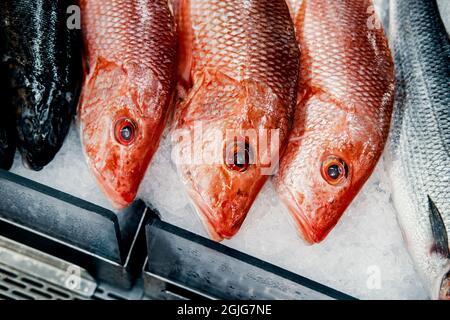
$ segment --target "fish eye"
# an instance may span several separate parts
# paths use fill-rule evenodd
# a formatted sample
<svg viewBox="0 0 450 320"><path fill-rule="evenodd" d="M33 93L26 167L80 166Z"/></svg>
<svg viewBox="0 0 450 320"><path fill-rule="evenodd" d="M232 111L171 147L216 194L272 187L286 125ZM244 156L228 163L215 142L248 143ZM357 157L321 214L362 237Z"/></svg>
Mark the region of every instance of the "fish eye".
<svg viewBox="0 0 450 320"><path fill-rule="evenodd" d="M251 149L247 139L238 141L240 140L235 139L232 144L225 147L224 158L225 164L227 168L233 171L239 172L243 172L247 171L250 166L251 160Z"/></svg>
<svg viewBox="0 0 450 320"><path fill-rule="evenodd" d="M122 118L116 122L114 130L115 132L115 137L117 141L121 144L125 146L131 145L134 141L135 140L137 127L133 121L127 118Z"/></svg>
<svg viewBox="0 0 450 320"><path fill-rule="evenodd" d="M325 160L322 164L321 170L322 176L326 182L330 184L335 186L340 184L344 182L348 177L349 172L348 167L345 161L338 157L332 156Z"/></svg>

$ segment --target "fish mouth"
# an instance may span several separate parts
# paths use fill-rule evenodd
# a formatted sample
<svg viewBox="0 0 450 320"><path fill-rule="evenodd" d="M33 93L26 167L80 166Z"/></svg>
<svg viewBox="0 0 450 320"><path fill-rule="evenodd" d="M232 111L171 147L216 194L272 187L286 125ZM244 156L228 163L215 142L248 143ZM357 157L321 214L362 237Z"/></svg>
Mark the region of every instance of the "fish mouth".
<svg viewBox="0 0 450 320"><path fill-rule="evenodd" d="M44 166L45 165L41 165L36 162L32 160L29 154L23 154L22 158L22 162L25 168L38 172L43 170Z"/></svg>
<svg viewBox="0 0 450 320"><path fill-rule="evenodd" d="M245 219L246 215L244 213L238 221L230 222L226 221L222 222L217 222L212 219L212 217L216 216L214 210L210 208L199 194L193 191L189 191L188 193L192 201L194 207L203 224L207 230L212 240L219 242L223 241L225 239L231 239L239 230Z"/></svg>
<svg viewBox="0 0 450 320"><path fill-rule="evenodd" d="M439 300L443 300L450 301L450 271L448 271L444 277L441 283L439 294Z"/></svg>
<svg viewBox="0 0 450 320"><path fill-rule="evenodd" d="M132 191L125 193L117 192L116 188L112 187L102 175L95 170L93 170L94 174L101 189L108 199L112 205L116 210L122 210L126 208L132 204L136 197L137 193Z"/></svg>
<svg viewBox="0 0 450 320"><path fill-rule="evenodd" d="M295 197L289 189L283 184L281 183L277 186L279 190L278 194L286 207L293 218L300 232L299 233L301 237L305 242L306 244L311 245L317 244L323 241L326 237L328 233L327 231L317 229L304 212L298 205Z"/></svg>

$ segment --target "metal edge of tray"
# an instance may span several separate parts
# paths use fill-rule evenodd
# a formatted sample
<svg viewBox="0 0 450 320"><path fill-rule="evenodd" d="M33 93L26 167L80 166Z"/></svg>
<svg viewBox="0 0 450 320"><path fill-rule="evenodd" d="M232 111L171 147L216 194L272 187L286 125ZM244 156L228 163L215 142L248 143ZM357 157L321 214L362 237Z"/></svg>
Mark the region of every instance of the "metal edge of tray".
<svg viewBox="0 0 450 320"><path fill-rule="evenodd" d="M124 211L117 214L101 207L70 195L6 171L0 169L0 235L1 235L75 264L89 271L96 279L122 287L129 288L138 277L146 254L144 237L138 235L144 228L147 209L143 203L138 201ZM16 201L18 196L23 201ZM138 242L144 240L144 245Z"/></svg>
<svg viewBox="0 0 450 320"><path fill-rule="evenodd" d="M99 282L86 271L78 266L10 239L0 236L0 300L138 300L143 299L143 280L139 278L132 288L122 288L103 282Z"/></svg>
<svg viewBox="0 0 450 320"><path fill-rule="evenodd" d="M304 299L308 300L319 299L356 300L356 298L307 278L221 244L161 221L155 213L149 220L146 229L148 258L144 267L144 283L147 296L160 299L175 299L179 298L196 299L223 299L227 300L242 299L260 300L273 299Z"/></svg>

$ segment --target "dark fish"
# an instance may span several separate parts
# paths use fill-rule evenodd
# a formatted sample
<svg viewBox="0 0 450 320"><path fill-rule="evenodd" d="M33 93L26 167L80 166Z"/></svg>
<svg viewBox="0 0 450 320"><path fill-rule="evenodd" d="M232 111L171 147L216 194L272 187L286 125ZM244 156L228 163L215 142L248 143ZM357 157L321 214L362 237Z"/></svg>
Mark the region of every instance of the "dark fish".
<svg viewBox="0 0 450 320"><path fill-rule="evenodd" d="M11 107L9 104L5 103L2 95L0 95L0 99L4 102L0 106L0 168L8 170L12 167L15 151L15 135L13 123L13 119ZM4 73L0 75L0 77L4 75Z"/></svg>
<svg viewBox="0 0 450 320"><path fill-rule="evenodd" d="M6 88L7 102L15 108L15 122L18 146L23 156L24 161L31 169L40 170L52 160L61 147L66 136L72 120L75 114L81 77L81 46L80 29L69 29L67 22L70 16L68 12L69 7L77 3L72 0L1 0L0 5L0 26L1 38L4 48L1 58L2 63L5 68L8 81Z"/></svg>
<svg viewBox="0 0 450 320"><path fill-rule="evenodd" d="M393 198L397 211L400 224L411 255L418 271L433 298L450 299L450 261L448 240L450 235L450 48L449 38L439 14L436 0L397 0L391 2L390 12L391 42L395 56L398 86L394 116L393 129L389 144L389 172L393 187Z"/></svg>
<svg viewBox="0 0 450 320"><path fill-rule="evenodd" d="M10 104L6 102L5 95L6 79L4 66L0 64L0 101L2 101L0 105L0 168L8 170L12 167L15 151L15 129L14 125L13 112L12 108ZM4 48L0 41L0 55Z"/></svg>
<svg viewBox="0 0 450 320"><path fill-rule="evenodd" d="M0 168L8 170L11 168L13 161L14 156L15 146L13 138L14 136L12 135L9 127L2 115L0 119Z"/></svg>

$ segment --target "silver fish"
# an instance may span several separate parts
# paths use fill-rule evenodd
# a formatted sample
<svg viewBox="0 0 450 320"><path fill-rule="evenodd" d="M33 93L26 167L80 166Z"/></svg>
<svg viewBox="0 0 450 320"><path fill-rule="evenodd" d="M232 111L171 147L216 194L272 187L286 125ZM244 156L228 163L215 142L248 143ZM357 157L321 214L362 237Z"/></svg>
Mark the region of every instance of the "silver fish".
<svg viewBox="0 0 450 320"><path fill-rule="evenodd" d="M450 31L450 1L448 0L437 0L441 17L446 27L447 33Z"/></svg>
<svg viewBox="0 0 450 320"><path fill-rule="evenodd" d="M393 187L393 200L398 214L398 218L404 237L417 270L433 299L450 299L450 258L448 241L450 228L450 91L450 41L439 12L436 0L391 0L390 15L391 45L394 51L397 70L397 85L398 89L393 122L393 129L388 146L388 169Z"/></svg>

